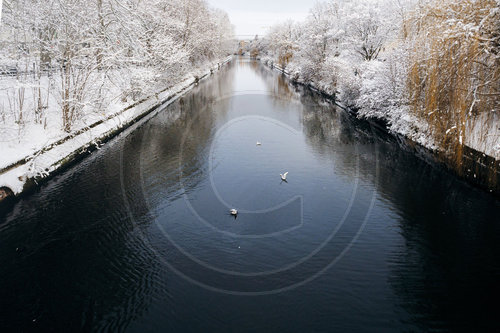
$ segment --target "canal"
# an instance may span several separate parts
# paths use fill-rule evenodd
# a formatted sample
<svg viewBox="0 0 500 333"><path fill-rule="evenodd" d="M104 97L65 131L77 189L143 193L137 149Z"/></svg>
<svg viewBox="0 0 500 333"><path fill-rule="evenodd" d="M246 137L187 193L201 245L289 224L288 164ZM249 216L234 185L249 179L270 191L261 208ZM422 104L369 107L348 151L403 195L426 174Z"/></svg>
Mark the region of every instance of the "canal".
<svg viewBox="0 0 500 333"><path fill-rule="evenodd" d="M391 135L336 108L331 102L251 60L241 57L135 127L126 131L87 158L26 196L0 215L0 331L29 331L226 332L426 331L498 330L498 306L492 306L500 297L500 202L494 197L463 182L439 167L425 161ZM238 209L237 217L229 215L230 208ZM287 182L279 176L288 171Z"/></svg>

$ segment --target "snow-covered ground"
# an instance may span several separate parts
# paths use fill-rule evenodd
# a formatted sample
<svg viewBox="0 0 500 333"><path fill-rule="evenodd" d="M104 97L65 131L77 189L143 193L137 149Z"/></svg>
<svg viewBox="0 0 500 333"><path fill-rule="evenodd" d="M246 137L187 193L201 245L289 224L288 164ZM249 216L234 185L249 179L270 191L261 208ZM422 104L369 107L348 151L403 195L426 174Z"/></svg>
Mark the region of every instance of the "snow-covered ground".
<svg viewBox="0 0 500 333"><path fill-rule="evenodd" d="M213 63L202 69L190 73L177 83L165 90L158 91L143 99L139 103L133 102L125 102L121 99L117 98L112 99L114 103L108 105L103 112L88 112L78 122L71 133L63 132L60 114L57 103L48 95L48 107L41 123L30 122L21 126L15 123L16 115L12 113L2 121L0 136L0 187L8 187L16 194L21 193L27 180L31 178L48 176L79 152L92 145L98 146L101 140L118 131L123 130L139 118L167 100L172 101L172 97L177 96L185 91L199 79L208 75L219 68L218 63ZM3 78L1 84L4 99L0 99L0 105L13 102L13 95L8 95L9 87L17 87L13 82L13 78ZM28 106L33 97L30 87L26 87L24 98L28 101L25 110L33 110L33 105ZM119 96L121 92L114 87L113 91ZM220 62L225 63L231 60L231 56ZM28 119L35 119L31 114Z"/></svg>

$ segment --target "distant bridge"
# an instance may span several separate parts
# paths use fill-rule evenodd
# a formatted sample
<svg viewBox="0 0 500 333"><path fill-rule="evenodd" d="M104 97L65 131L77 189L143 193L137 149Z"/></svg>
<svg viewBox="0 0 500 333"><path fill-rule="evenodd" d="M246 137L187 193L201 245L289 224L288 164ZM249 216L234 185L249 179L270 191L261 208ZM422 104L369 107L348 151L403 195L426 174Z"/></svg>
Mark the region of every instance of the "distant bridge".
<svg viewBox="0 0 500 333"><path fill-rule="evenodd" d="M249 35L249 34L247 35L234 35L234 38L240 40L245 40L254 39L256 35L260 38L264 36L265 35L255 34Z"/></svg>

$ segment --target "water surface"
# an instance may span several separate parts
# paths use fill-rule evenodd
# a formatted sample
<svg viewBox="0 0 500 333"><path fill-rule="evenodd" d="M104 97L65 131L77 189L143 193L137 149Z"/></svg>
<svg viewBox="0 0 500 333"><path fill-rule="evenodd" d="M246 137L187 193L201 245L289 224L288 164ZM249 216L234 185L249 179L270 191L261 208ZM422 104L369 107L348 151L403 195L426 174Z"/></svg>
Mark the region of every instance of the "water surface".
<svg viewBox="0 0 500 333"><path fill-rule="evenodd" d="M74 167L42 186L37 192L18 201L12 209L0 217L0 328L4 331L204 331L318 331L439 331L480 329L492 331L498 328L497 307L490 305L500 297L500 246L499 201L489 194L465 184L437 166L425 162L397 140L369 124L357 120L314 93L288 83L283 77L246 58L237 60L133 129L128 130ZM228 213L230 207L240 210L236 220ZM288 182L282 182L278 174L288 171Z"/></svg>

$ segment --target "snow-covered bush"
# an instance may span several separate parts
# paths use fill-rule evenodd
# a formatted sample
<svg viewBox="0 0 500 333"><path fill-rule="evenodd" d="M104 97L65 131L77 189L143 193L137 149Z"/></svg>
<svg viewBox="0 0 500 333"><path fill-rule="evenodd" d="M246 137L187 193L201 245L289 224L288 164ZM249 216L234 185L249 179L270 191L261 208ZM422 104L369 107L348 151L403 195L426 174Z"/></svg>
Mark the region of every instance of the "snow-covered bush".
<svg viewBox="0 0 500 333"><path fill-rule="evenodd" d="M427 122L421 119L410 112L410 105L407 81L409 65L408 60L408 55L406 50L403 46L401 49L394 50L383 60L378 60L365 63L363 67L360 81L361 85L358 98L355 105L358 109L358 117L379 119L387 123L388 127L392 132L401 134L429 148L436 148L435 144L432 138Z"/></svg>
<svg viewBox="0 0 500 333"><path fill-rule="evenodd" d="M331 56L326 59L324 73L325 76L328 73L333 78L332 85L335 81L334 90L332 86L328 92L330 94L335 94L337 99L341 100L346 106L355 106L356 100L359 98L361 85L361 80L359 66L354 64L347 59L342 57Z"/></svg>

